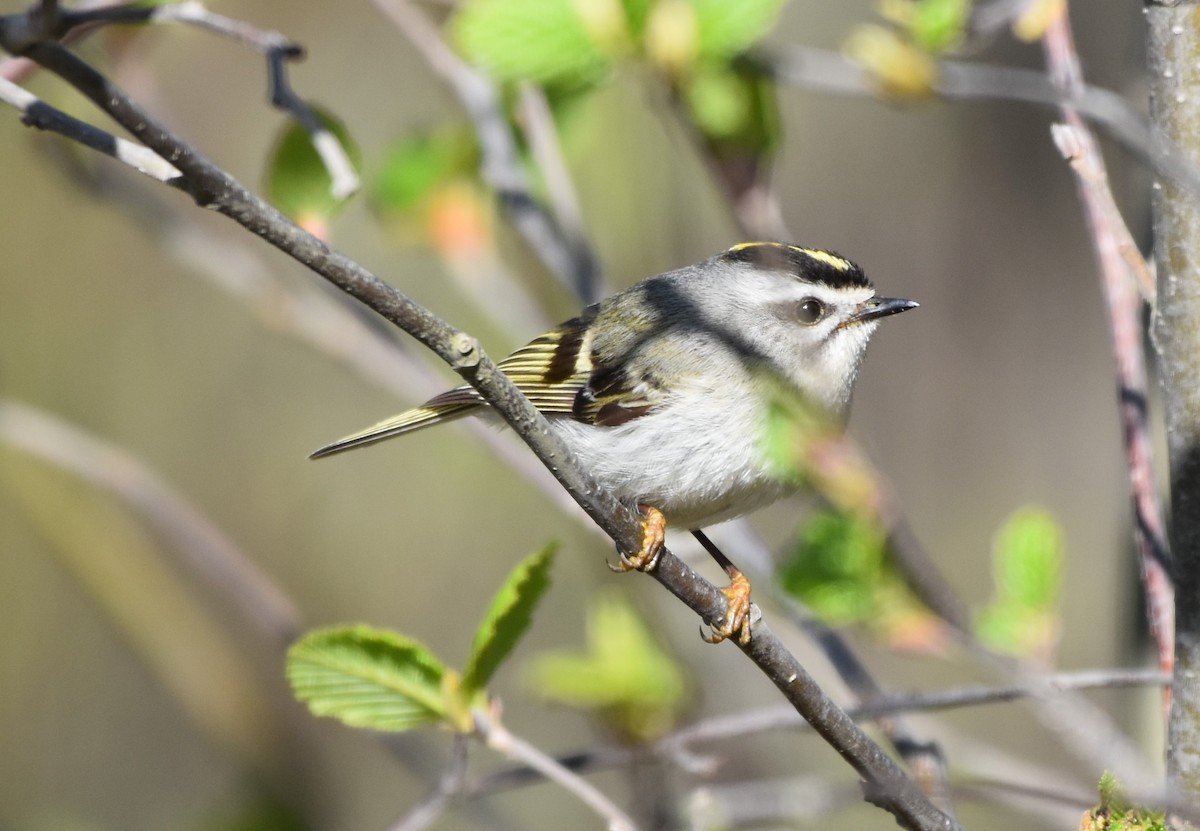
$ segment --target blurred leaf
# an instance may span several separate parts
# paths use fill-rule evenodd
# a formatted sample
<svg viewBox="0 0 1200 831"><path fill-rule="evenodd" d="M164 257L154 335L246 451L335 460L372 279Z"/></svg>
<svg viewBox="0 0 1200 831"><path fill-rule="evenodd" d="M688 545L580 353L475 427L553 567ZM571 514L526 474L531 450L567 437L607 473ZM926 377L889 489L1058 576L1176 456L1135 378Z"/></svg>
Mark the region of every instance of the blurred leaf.
<svg viewBox="0 0 1200 831"><path fill-rule="evenodd" d="M444 256L477 258L490 251L494 240L493 200L478 180L479 149L473 133L469 128L457 126L406 137L389 150L380 173L372 185L371 207L381 220L407 244L431 244Z"/></svg>
<svg viewBox="0 0 1200 831"><path fill-rule="evenodd" d="M775 83L764 74L739 65L709 61L695 68L691 76L683 81L682 93L690 115L705 143L707 151L726 190L735 201L761 184L761 176L781 138L781 127Z"/></svg>
<svg viewBox="0 0 1200 831"><path fill-rule="evenodd" d="M1165 813L1131 805L1114 775L1108 771L1104 771L1099 781L1100 804L1084 814L1079 831L1166 831Z"/></svg>
<svg viewBox="0 0 1200 831"><path fill-rule="evenodd" d="M593 33L573 0L467 0L458 9L451 23L453 39L464 56L499 82L531 81L539 84L574 88L594 85L608 73L610 64L609 58L601 46L605 33Z"/></svg>
<svg viewBox="0 0 1200 831"><path fill-rule="evenodd" d="M984 642L996 649L1014 654L1046 656L1057 641L1059 626L1057 610L1060 594L1064 542L1062 529L1052 515L1041 509L1025 508L1016 512L997 533L993 548L993 566L996 584L994 600L976 614L976 632Z"/></svg>
<svg viewBox="0 0 1200 831"><path fill-rule="evenodd" d="M828 510L813 513L801 527L791 554L781 563L777 576L781 588L804 602L822 619L833 625L863 624L892 648L929 653L941 650L946 645L947 631L935 616L917 600L887 556L886 535L876 519L850 511Z"/></svg>
<svg viewBox="0 0 1200 831"><path fill-rule="evenodd" d="M781 566L779 580L784 589L807 604L824 620L836 624L869 620L878 613L877 600L881 581L897 577L885 574L884 537L876 525L847 512L824 511L813 514L802 527L792 554Z"/></svg>
<svg viewBox="0 0 1200 831"><path fill-rule="evenodd" d="M516 645L531 623L533 611L550 584L549 573L557 547L553 542L525 560L514 570L495 597L476 634L467 666L463 674L462 687L465 694L469 695L486 687L495 671Z"/></svg>
<svg viewBox="0 0 1200 831"><path fill-rule="evenodd" d="M444 129L408 136L392 145L387 152L381 170L375 178L371 193L373 207L383 214L414 214L429 199L436 188L463 177L474 177L478 167L478 146L471 131L461 125L450 129Z"/></svg>
<svg viewBox="0 0 1200 831"><path fill-rule="evenodd" d="M937 75L937 65L934 58L890 29L872 24L864 24L857 27L846 40L843 50L847 57L870 75L880 94L896 100L920 100L932 97Z"/></svg>
<svg viewBox="0 0 1200 831"><path fill-rule="evenodd" d="M701 37L695 4L690 0L659 0L654 5L646 22L643 37L644 53L651 63L670 76L681 76L689 72L701 54Z"/></svg>
<svg viewBox="0 0 1200 831"><path fill-rule="evenodd" d="M331 192L331 178L305 129L290 118L285 124L268 163L266 188L269 200L283 212L303 226L318 223L322 224L337 213L347 201L336 197ZM343 145L351 161L356 167L360 166L361 155L343 124L331 114L323 110L316 110L317 117Z"/></svg>
<svg viewBox="0 0 1200 831"><path fill-rule="evenodd" d="M686 685L683 670L656 642L649 628L627 601L615 594L601 594L591 602L588 618L588 651L584 653L548 652L539 657L532 671L532 683L539 694L567 705L593 711L610 728L626 740L637 742L649 741L666 733L675 724L684 701Z"/></svg>
<svg viewBox="0 0 1200 831"><path fill-rule="evenodd" d="M918 47L934 54L941 54L958 45L964 39L971 9L971 0L884 0L880 5L880 15L901 27Z"/></svg>
<svg viewBox="0 0 1200 831"><path fill-rule="evenodd" d="M231 810L222 811L219 815L200 823L198 827L199 831L307 831L311 826L293 807L289 806L265 793L252 793L246 797L244 803Z"/></svg>
<svg viewBox="0 0 1200 831"><path fill-rule="evenodd" d="M740 76L724 64L710 64L698 69L685 86L685 98L694 121L704 134L711 138L730 138L746 130L753 112L752 91Z"/></svg>
<svg viewBox="0 0 1200 831"><path fill-rule="evenodd" d="M786 0L690 0L695 9L699 35L699 53L701 57L727 59L746 50L769 32Z"/></svg>
<svg viewBox="0 0 1200 831"><path fill-rule="evenodd" d="M764 453L776 475L785 481L802 483L812 487L837 508L870 517L877 515L880 496L878 478L872 466L854 443L819 405L807 400L794 390L784 388L774 379L764 375L764 383L773 383L776 389L768 404L767 422L763 442Z"/></svg>
<svg viewBox="0 0 1200 831"><path fill-rule="evenodd" d="M1048 656L1058 636L1058 621L1056 615L1032 609L1016 603L1001 600L992 602L977 612L975 624L976 634L981 641L995 650L1009 654L1044 658Z"/></svg>
<svg viewBox="0 0 1200 831"><path fill-rule="evenodd" d="M998 532L994 546L994 567L999 591L1002 596L1029 608L1046 610L1056 608L1059 599L1064 545L1061 526L1050 512L1037 508L1023 508L1015 513Z"/></svg>
<svg viewBox="0 0 1200 831"><path fill-rule="evenodd" d="M288 649L287 675L297 698L306 703L315 715L334 717L351 726L390 731L401 731L445 720L457 703L449 701L445 685L449 672L426 647L398 634L360 625L351 627L338 627L311 632Z"/></svg>
<svg viewBox="0 0 1200 831"><path fill-rule="evenodd" d="M636 41L640 41L644 35L647 20L656 4L656 0L622 0L627 25L631 38Z"/></svg>
<svg viewBox="0 0 1200 831"><path fill-rule="evenodd" d="M58 558L131 645L135 653L205 737L228 749L261 772L276 770L279 733L273 707L252 666L235 641L216 622L185 582L169 568L155 540L104 492L98 491L74 478L8 452L0 453L0 485L46 540Z"/></svg>
<svg viewBox="0 0 1200 831"><path fill-rule="evenodd" d="M1019 39L1029 42L1040 40L1045 34L1047 27L1057 18L1066 14L1066 0L1036 0L1027 4L1021 13L1014 21L1012 27L1014 35Z"/></svg>

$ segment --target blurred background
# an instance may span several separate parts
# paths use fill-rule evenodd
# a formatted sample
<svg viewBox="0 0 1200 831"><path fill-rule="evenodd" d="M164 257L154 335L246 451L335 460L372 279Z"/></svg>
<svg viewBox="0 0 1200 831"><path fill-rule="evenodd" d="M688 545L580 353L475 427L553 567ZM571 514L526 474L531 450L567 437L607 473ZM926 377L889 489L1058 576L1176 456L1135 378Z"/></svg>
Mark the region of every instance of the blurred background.
<svg viewBox="0 0 1200 831"><path fill-rule="evenodd" d="M563 542L549 592L526 642L495 682L508 726L553 753L574 752L599 740L587 718L529 693L528 658L545 649L583 649L589 597L614 589L635 604L691 677L687 719L778 703L775 691L732 648L703 645L693 616L646 578L610 574L611 546L571 510L559 510L470 430L456 425L317 463L306 459L312 449L418 402L456 378L407 344L422 369L380 385L293 331L304 304L272 313L271 290L247 292L262 279L320 296L317 277L185 197L32 131L0 110L0 397L34 407L135 458L205 517L290 599L302 627L361 621L406 632L458 665L488 600L516 561L553 539ZM779 87L783 137L772 178L796 243L838 251L862 265L884 295L916 298L922 307L881 327L858 385L850 429L893 484L916 533L967 604L983 604L992 590L989 554L995 530L1021 505L1043 505L1063 524L1067 554L1057 668L1074 669L1146 662L1110 344L1099 280L1071 172L1050 141L1051 111L1008 103L934 103L900 106ZM450 751L450 735L430 730L383 741L308 715L286 690L281 644L212 581L166 552L175 545L108 494L0 442L0 829L385 828L432 787ZM610 290L714 254L741 238L721 194L653 83L631 68L620 72L576 110L563 146L590 240ZM291 74L298 93L339 116L360 146L364 171L377 171L397 138L462 117L456 98L371 3L213 2L211 8L287 34L309 50ZM261 57L192 28L158 27L96 36L81 48L201 150L256 190L285 117L267 106ZM502 355L579 306L496 215L498 257L535 300L532 313L494 314L458 264L376 216L361 196L328 224L332 244ZM849 790L851 806L812 827L892 828L891 817L854 802L855 776L819 739L779 732L712 747L723 763L712 779L673 776L680 798L699 784L819 775ZM1100 772L1070 758L1022 705L1002 705L917 722L955 758L1032 759L1086 787ZM1141 9L1108 0L1073 21L1088 81L1144 101ZM535 784L453 809L436 828L592 828L601 822L556 788ZM914 655L888 648L852 629L849 634L892 689L927 689L989 679L951 656ZM872 4L791 1L766 42L836 49L856 23L873 18ZM1106 145L1114 189L1135 237L1147 245L1150 174L1122 150ZM1161 740L1154 693L1096 695L1157 759ZM1010 807L963 801L959 814L969 828L1076 827L1046 808L1040 821ZM750 521L774 549L787 546L804 505L798 500L763 510ZM1040 69L1041 49L999 35L970 59ZM89 107L44 73L27 84L52 104L91 119ZM844 691L824 661L800 635L788 640L836 696ZM594 777L620 801L630 785L623 773ZM483 749L472 753L473 772L505 766Z"/></svg>

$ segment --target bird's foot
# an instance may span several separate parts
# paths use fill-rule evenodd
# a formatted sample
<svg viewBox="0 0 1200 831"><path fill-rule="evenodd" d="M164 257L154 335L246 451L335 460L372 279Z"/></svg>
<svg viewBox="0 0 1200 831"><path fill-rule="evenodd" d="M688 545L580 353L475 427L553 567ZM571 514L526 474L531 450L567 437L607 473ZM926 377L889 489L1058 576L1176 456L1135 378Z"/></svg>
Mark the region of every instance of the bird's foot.
<svg viewBox="0 0 1200 831"><path fill-rule="evenodd" d="M667 522L662 512L652 506L641 505L637 506L643 517L641 524L643 535L640 549L636 554L630 555L619 551L620 559L618 564L609 564L610 569L616 572L627 572L633 570L648 572L653 570L663 549Z"/></svg>
<svg viewBox="0 0 1200 831"><path fill-rule="evenodd" d="M710 625L710 633L701 633L704 640L711 644L716 644L737 635L737 642L743 646L749 643L751 638L751 583L740 570L734 568L730 571L731 583L720 592L727 598L727 608L720 625Z"/></svg>

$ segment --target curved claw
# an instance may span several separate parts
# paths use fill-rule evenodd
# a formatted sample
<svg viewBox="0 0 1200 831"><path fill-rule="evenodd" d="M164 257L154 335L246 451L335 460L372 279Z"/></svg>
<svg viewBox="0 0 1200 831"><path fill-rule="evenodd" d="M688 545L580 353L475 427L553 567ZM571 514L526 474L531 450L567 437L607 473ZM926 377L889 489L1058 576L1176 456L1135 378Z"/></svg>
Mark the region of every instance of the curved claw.
<svg viewBox="0 0 1200 831"><path fill-rule="evenodd" d="M751 584L741 571L735 569L731 576L731 583L720 592L727 598L727 608L720 625L710 625L710 634L702 634L702 639L711 644L717 644L736 635L738 643L743 646L749 643L751 638Z"/></svg>
<svg viewBox="0 0 1200 831"><path fill-rule="evenodd" d="M647 572L655 568L664 545L667 521L662 512L652 506L638 505L643 517L641 524L643 533L641 547L637 554L629 555L624 552L618 552L620 559L617 565L607 563L610 570L620 573L636 570Z"/></svg>

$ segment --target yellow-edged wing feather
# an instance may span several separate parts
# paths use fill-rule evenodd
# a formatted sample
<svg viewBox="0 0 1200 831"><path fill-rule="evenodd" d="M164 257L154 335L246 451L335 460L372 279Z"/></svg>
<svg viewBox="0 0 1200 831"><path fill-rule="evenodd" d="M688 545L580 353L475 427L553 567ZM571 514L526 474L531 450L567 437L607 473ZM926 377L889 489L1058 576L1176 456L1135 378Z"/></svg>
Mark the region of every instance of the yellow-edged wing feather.
<svg viewBox="0 0 1200 831"><path fill-rule="evenodd" d="M571 320L522 347L497 365L542 413L568 415L588 420L588 410L595 411L595 406L577 408L576 400L587 385L593 373L590 322L595 312L591 310L582 316ZM420 405L325 446L312 453L310 458L320 458L367 445L464 416L485 404L476 391L468 386L461 386L441 394Z"/></svg>

